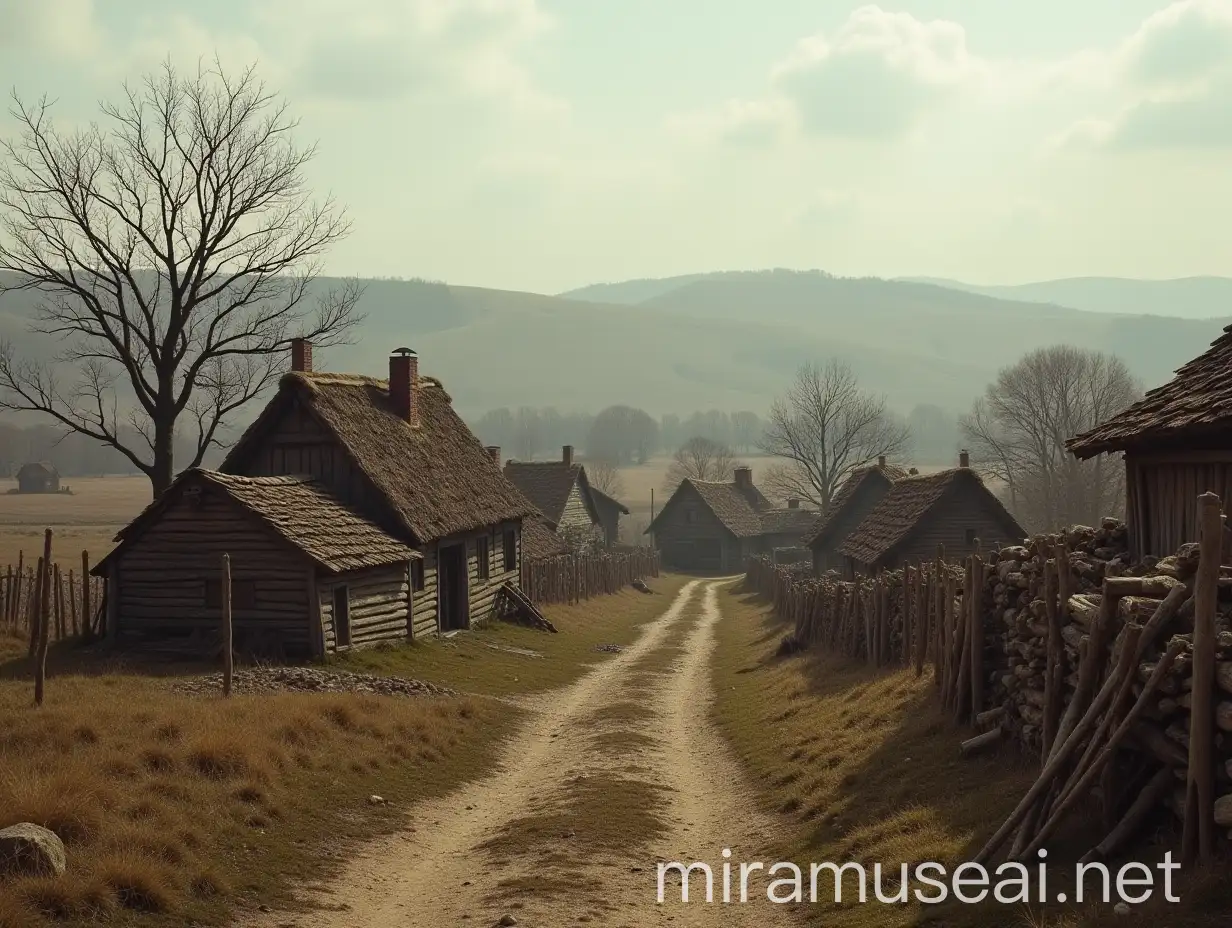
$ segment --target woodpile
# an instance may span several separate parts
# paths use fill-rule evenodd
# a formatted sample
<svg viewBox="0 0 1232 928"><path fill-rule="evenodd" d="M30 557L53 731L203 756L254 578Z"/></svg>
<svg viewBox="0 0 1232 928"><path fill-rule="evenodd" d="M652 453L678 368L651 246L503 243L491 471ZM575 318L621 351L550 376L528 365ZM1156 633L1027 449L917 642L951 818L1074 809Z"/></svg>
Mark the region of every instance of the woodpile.
<svg viewBox="0 0 1232 928"><path fill-rule="evenodd" d="M626 552L608 552L581 555L567 554L541 558L523 558L520 583L522 589L534 603L575 603L600 595L615 593L639 579L658 577L660 572L659 552L644 548Z"/></svg>
<svg viewBox="0 0 1232 928"><path fill-rule="evenodd" d="M972 554L960 565L938 559L851 582L833 575L815 577L801 567L775 570L765 558L748 563L747 585L773 599L777 612L794 624L783 652L823 647L875 665L913 666L920 675L929 665L944 705L977 730L959 746L965 756L1012 738L1041 761L1039 778L980 854L983 863L998 855L1020 860L1036 853L1075 810L1095 807L1102 812L1105 838L1087 855L1091 860L1114 853L1168 810L1181 822L1186 859L1208 858L1217 835L1232 838L1232 568L1220 567L1224 530L1218 497L1205 493L1198 501L1205 545L1190 542L1168 557L1130 558L1124 524L1108 518L1098 528L1079 526L985 554Z"/></svg>

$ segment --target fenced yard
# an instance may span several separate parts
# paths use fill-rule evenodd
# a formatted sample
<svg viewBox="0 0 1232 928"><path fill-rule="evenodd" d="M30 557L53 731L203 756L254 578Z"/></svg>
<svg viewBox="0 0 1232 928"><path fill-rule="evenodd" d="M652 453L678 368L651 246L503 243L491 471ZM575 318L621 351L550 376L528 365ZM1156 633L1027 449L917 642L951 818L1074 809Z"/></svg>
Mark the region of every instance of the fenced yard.
<svg viewBox="0 0 1232 928"><path fill-rule="evenodd" d="M564 555L523 561L521 576L521 588L535 604L560 603L574 603L599 595L614 594L638 579L658 577L660 572L659 552L646 548L632 550L580 555Z"/></svg>

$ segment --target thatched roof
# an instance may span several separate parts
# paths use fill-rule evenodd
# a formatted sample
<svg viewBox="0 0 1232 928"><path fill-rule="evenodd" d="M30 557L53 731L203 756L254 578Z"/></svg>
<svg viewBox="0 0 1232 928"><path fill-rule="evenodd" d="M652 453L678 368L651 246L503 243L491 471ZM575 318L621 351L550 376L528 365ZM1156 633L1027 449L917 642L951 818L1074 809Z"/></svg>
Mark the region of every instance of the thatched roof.
<svg viewBox="0 0 1232 928"><path fill-rule="evenodd" d="M583 465L576 463L567 464L563 461L531 462L507 461L503 470L505 477L527 497L545 517L552 526L558 525L563 515L569 497L575 485L580 485L584 502L594 521L598 519Z"/></svg>
<svg viewBox="0 0 1232 928"><path fill-rule="evenodd" d="M420 427L413 427L395 413L386 380L346 374L292 372L281 378L279 393L239 440L220 469L240 473L266 433L295 401L301 403L348 452L354 465L383 499L395 521L408 529L420 545L457 533L524 518L537 510L502 474L485 449L453 409L450 398L438 380L425 377L418 379Z"/></svg>
<svg viewBox="0 0 1232 928"><path fill-rule="evenodd" d="M1021 539L1027 534L976 473L969 468L955 468L928 475L910 476L896 481L873 509L839 547L838 552L865 564L874 564L887 555L929 517L945 518L944 503L952 494L966 491L980 494L989 514L1002 526L1009 539Z"/></svg>
<svg viewBox="0 0 1232 928"><path fill-rule="evenodd" d="M600 509L608 508L617 510L620 514L629 515L630 511L624 504L607 494L591 486L590 490L591 494Z"/></svg>
<svg viewBox="0 0 1232 928"><path fill-rule="evenodd" d="M841 513L857 499L861 490L878 486L884 491L889 489L893 482L908 476L906 471L894 465L875 465L855 469L832 498L829 504L815 520L805 540L805 544L811 547L823 543L836 523Z"/></svg>
<svg viewBox="0 0 1232 928"><path fill-rule="evenodd" d="M185 472L164 492L115 537L120 549L142 534L173 503L195 489L219 492L322 568L333 574L419 559L422 555L356 514L320 484L304 476L275 476L245 477L203 469L194 469Z"/></svg>
<svg viewBox="0 0 1232 928"><path fill-rule="evenodd" d="M32 475L43 477L54 477L58 476L58 472L54 465L49 462L44 461L40 462L29 462L21 466L16 474L20 478Z"/></svg>
<svg viewBox="0 0 1232 928"><path fill-rule="evenodd" d="M759 515L763 535L797 535L803 540L815 522L816 515L814 511L797 508L786 508L763 511Z"/></svg>
<svg viewBox="0 0 1232 928"><path fill-rule="evenodd" d="M760 512L770 508L769 502L753 484L742 490L735 482L714 482L685 478L645 532L650 532L682 495L695 494L729 532L739 538L754 537L763 534Z"/></svg>
<svg viewBox="0 0 1232 928"><path fill-rule="evenodd" d="M569 546L552 528L543 517L536 514L523 519L521 539L523 558L534 560L569 553Z"/></svg>
<svg viewBox="0 0 1232 928"><path fill-rule="evenodd" d="M1229 428L1232 424L1232 332L1231 325L1226 327L1208 351L1179 368L1171 381L1146 393L1145 397L1121 413L1088 431L1067 440L1067 447L1075 456L1085 459L1102 453L1123 450L1131 446L1181 440L1199 440L1211 432Z"/></svg>

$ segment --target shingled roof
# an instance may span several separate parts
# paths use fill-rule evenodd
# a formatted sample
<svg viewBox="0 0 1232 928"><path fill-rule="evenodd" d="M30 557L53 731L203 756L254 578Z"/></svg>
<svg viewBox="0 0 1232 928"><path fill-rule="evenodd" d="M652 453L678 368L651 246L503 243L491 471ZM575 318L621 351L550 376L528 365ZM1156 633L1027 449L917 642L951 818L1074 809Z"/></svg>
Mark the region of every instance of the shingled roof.
<svg viewBox="0 0 1232 928"><path fill-rule="evenodd" d="M356 467L384 499L395 519L407 528L420 545L453 534L526 517L537 510L506 478L452 407L451 399L438 380L427 377L417 379L420 425L414 428L394 411L387 380L347 374L291 372L281 379L279 392L228 455L220 469L230 472L241 471L259 444L257 438L276 423L292 402L299 401L342 444Z"/></svg>
<svg viewBox="0 0 1232 928"><path fill-rule="evenodd" d="M816 519L816 513L810 510L795 508L765 510L759 514L763 534L789 535L793 534L801 536L802 541L810 530Z"/></svg>
<svg viewBox="0 0 1232 928"><path fill-rule="evenodd" d="M854 470L812 525L805 540L806 546L813 546L822 542L841 514L857 497L860 490L867 485L882 482L886 490L893 482L909 476L902 468L889 464L883 465L875 464Z"/></svg>
<svg viewBox="0 0 1232 928"><path fill-rule="evenodd" d="M622 514L629 515L631 511L622 503L611 496L591 486L590 491L596 502L616 509Z"/></svg>
<svg viewBox="0 0 1232 928"><path fill-rule="evenodd" d="M1027 536L1023 529L972 469L960 467L927 475L911 476L895 481L891 488L859 525L838 548L839 553L866 564L875 564L907 537L946 497L950 491L968 485L984 495L991 515L1001 523L1009 538L1018 539Z"/></svg>
<svg viewBox="0 0 1232 928"><path fill-rule="evenodd" d="M1207 433L1232 426L1232 324L1228 325L1206 352L1178 369L1174 378L1166 384L1148 391L1143 398L1118 415L1066 442L1071 453L1082 459L1147 443L1154 443Z"/></svg>
<svg viewBox="0 0 1232 928"><path fill-rule="evenodd" d="M217 490L321 567L335 573L420 559L422 555L356 514L333 496L325 487L305 476L273 476L245 477L203 469L192 469L184 473L161 495L114 537L119 550L128 542L139 536L161 512L192 489Z"/></svg>
<svg viewBox="0 0 1232 928"><path fill-rule="evenodd" d="M593 511L593 501L588 498L591 491L582 464L573 463L567 464L563 461L531 462L507 461L504 467L504 476L527 497L545 517L552 526L558 525L563 515L570 494L575 484L580 482L583 489L583 498L594 519L598 519L598 514Z"/></svg>
<svg viewBox="0 0 1232 928"><path fill-rule="evenodd" d="M682 493L690 487L729 532L740 538L757 536L763 533L760 512L770 508L769 502L753 484L742 490L735 482L716 482L685 478L645 532L649 533Z"/></svg>
<svg viewBox="0 0 1232 928"><path fill-rule="evenodd" d="M558 535L544 518L537 514L523 519L521 538L523 559L539 559L568 553L570 549L566 542Z"/></svg>

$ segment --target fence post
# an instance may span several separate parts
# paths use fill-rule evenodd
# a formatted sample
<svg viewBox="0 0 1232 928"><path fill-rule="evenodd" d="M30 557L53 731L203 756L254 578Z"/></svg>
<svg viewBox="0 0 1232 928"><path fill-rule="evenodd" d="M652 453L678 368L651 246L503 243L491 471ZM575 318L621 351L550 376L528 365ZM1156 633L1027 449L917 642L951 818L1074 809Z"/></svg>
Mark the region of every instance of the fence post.
<svg viewBox="0 0 1232 928"><path fill-rule="evenodd" d="M233 658L232 651L233 637L232 624L231 569L229 554L224 553L222 557L221 572L221 614L223 654L223 694L225 698L231 695L233 671Z"/></svg>
<svg viewBox="0 0 1232 928"><path fill-rule="evenodd" d="M1189 747L1181 863L1208 862L1214 853L1214 728L1213 691L1215 683L1215 623L1223 530L1220 498L1216 494L1208 492L1198 497L1200 536L1200 560L1194 588L1194 622Z"/></svg>
<svg viewBox="0 0 1232 928"><path fill-rule="evenodd" d="M40 562L38 626L37 636L37 655L35 669L35 686L34 697L36 706L43 705L45 694L46 658L50 634L51 605L51 584L53 569L51 560L52 546L52 531L49 527L45 532L43 557Z"/></svg>

